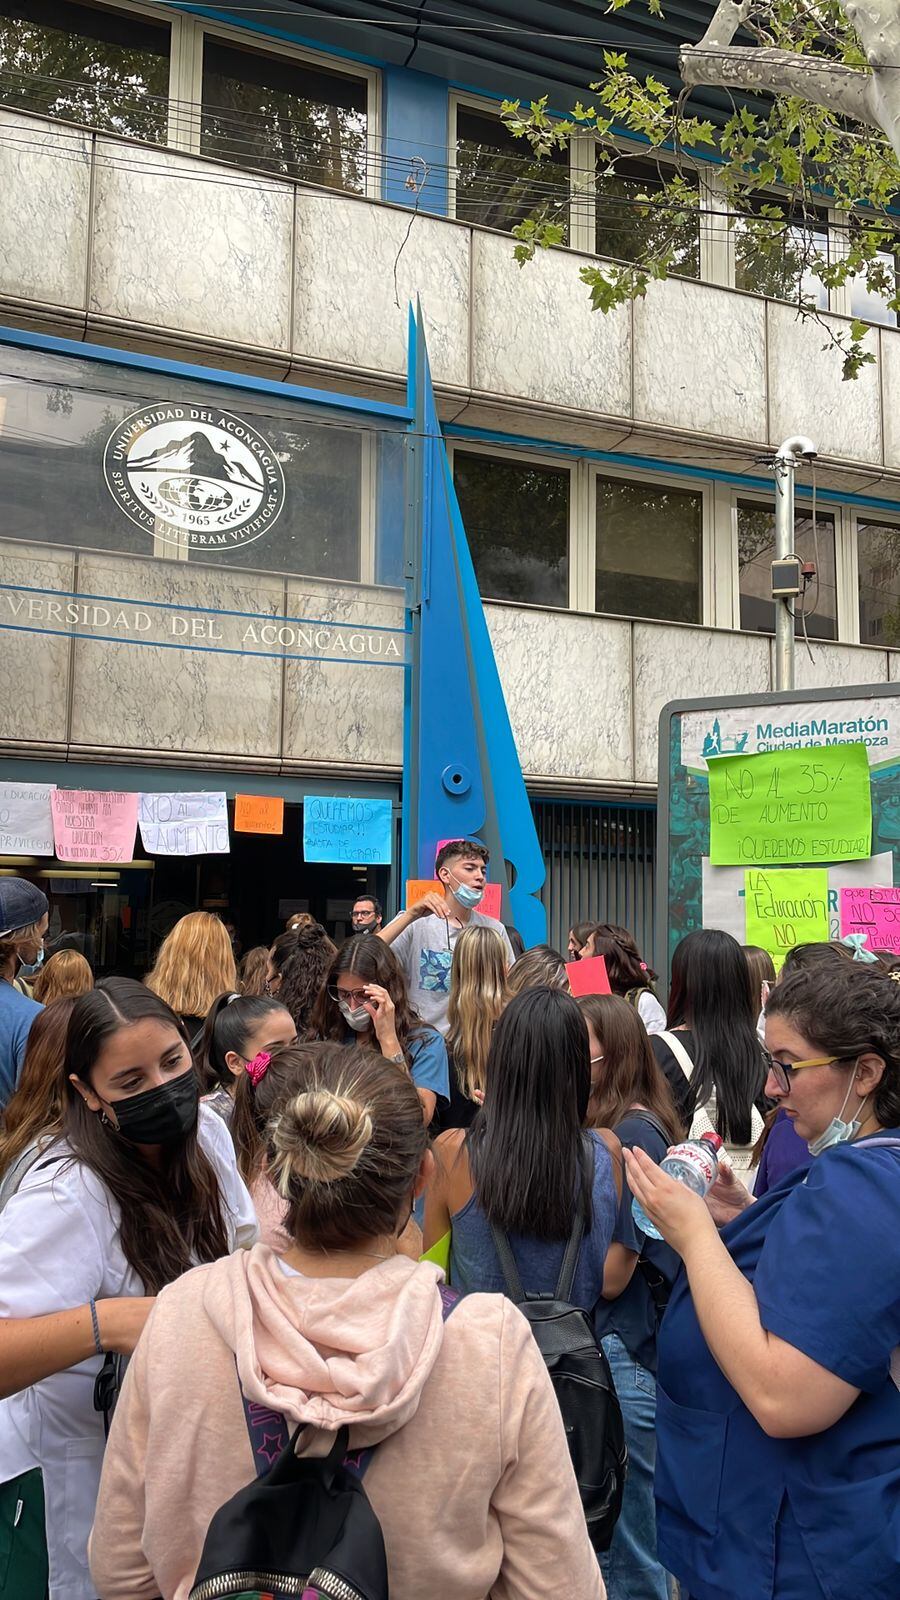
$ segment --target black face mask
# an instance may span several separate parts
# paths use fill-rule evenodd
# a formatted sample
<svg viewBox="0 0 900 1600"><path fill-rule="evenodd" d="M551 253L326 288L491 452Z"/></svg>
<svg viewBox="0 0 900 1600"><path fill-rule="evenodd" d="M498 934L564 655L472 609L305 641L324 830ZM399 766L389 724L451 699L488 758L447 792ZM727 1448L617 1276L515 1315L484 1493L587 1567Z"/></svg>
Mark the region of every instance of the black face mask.
<svg viewBox="0 0 900 1600"><path fill-rule="evenodd" d="M354 934L358 935L363 934L370 934L376 932L377 919L373 918L369 923L365 924L355 923L353 928Z"/></svg>
<svg viewBox="0 0 900 1600"><path fill-rule="evenodd" d="M196 1125L198 1114L199 1088L193 1067L176 1078L157 1087L111 1103L120 1134L131 1143L143 1145L172 1145L182 1142Z"/></svg>

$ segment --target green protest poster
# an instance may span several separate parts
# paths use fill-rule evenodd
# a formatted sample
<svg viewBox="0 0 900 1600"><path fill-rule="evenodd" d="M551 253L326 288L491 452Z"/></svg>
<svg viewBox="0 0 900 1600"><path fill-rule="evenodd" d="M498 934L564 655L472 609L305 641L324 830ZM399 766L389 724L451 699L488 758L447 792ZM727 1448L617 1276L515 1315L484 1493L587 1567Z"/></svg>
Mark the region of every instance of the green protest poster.
<svg viewBox="0 0 900 1600"><path fill-rule="evenodd" d="M754 869L745 870L746 942L767 949L779 971L788 951L798 944L827 941L829 937L828 868L796 869Z"/></svg>
<svg viewBox="0 0 900 1600"><path fill-rule="evenodd" d="M710 831L710 859L713 865L765 866L814 864L867 858L871 852L871 794L867 749L862 743L810 749L782 750L745 756L731 755L709 759Z"/></svg>

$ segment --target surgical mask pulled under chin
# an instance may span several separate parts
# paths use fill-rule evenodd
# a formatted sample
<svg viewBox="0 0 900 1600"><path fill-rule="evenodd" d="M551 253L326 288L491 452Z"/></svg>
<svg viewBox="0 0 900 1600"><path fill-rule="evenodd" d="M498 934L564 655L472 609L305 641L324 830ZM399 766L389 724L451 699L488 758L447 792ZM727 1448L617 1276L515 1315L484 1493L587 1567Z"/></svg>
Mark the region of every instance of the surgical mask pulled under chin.
<svg viewBox="0 0 900 1600"><path fill-rule="evenodd" d="M20 965L18 971L19 975L25 978L29 978L37 974L40 970L44 962L45 954L43 946L40 946L35 961L30 964L20 960Z"/></svg>
<svg viewBox="0 0 900 1600"><path fill-rule="evenodd" d="M345 1001L339 1001L338 1005L341 1013L348 1025L356 1032L362 1032L372 1023L372 1017L368 1010L364 1007L351 1008Z"/></svg>
<svg viewBox="0 0 900 1600"><path fill-rule="evenodd" d="M484 889L477 889L469 885L463 884L457 880L452 888L452 893L462 907L471 910L476 908L483 898Z"/></svg>
<svg viewBox="0 0 900 1600"><path fill-rule="evenodd" d="M833 1146L852 1140L859 1132L861 1125L861 1114L868 1100L862 1102L854 1119L848 1122L842 1120L850 1095L853 1091L853 1085L851 1081L840 1112L817 1138L809 1142L808 1147L811 1154L814 1158Z"/></svg>

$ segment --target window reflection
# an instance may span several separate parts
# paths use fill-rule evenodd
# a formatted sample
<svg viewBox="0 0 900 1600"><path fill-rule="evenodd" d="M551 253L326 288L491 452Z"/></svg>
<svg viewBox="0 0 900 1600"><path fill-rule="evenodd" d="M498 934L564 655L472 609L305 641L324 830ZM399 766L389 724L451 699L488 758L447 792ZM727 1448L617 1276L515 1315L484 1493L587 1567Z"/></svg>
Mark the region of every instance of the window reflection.
<svg viewBox="0 0 900 1600"><path fill-rule="evenodd" d="M454 452L454 480L462 517L481 593L484 597L563 607L568 605L568 546L570 473L565 469L490 457L458 450Z"/></svg>
<svg viewBox="0 0 900 1600"><path fill-rule="evenodd" d="M863 643L891 646L900 646L900 527L887 524L857 523L858 552L860 639Z"/></svg>
<svg viewBox="0 0 900 1600"><path fill-rule="evenodd" d="M701 613L702 495L660 485L603 477L597 477L597 538L596 610L628 616L698 623Z"/></svg>
<svg viewBox="0 0 900 1600"><path fill-rule="evenodd" d="M538 210L546 207L552 220L568 225L569 152L567 147L542 157L535 154L526 137L516 139L497 115L460 105L456 111L457 135L455 174L455 214L460 220L508 232Z"/></svg>
<svg viewBox="0 0 900 1600"><path fill-rule="evenodd" d="M774 556L774 508L752 502L739 501L737 506L740 603L740 628L769 634L775 632L775 604L771 597L771 563ZM794 551L803 563L812 562L817 565L817 576L809 586L805 601L807 633L824 640L837 638L834 516L817 512L817 527L814 535L811 516L804 512L796 512L794 526ZM795 632L802 635L801 604L800 599L795 604Z"/></svg>

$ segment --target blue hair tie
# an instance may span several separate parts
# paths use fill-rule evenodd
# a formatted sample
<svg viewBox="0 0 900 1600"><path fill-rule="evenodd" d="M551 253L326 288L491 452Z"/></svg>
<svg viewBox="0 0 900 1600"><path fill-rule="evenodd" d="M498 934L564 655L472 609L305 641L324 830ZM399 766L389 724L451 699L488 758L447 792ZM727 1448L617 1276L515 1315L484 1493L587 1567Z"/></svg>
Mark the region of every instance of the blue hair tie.
<svg viewBox="0 0 900 1600"><path fill-rule="evenodd" d="M864 947L869 936L866 932L845 935L840 942L853 951L852 959L856 962L878 964L878 957L873 953Z"/></svg>

